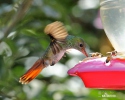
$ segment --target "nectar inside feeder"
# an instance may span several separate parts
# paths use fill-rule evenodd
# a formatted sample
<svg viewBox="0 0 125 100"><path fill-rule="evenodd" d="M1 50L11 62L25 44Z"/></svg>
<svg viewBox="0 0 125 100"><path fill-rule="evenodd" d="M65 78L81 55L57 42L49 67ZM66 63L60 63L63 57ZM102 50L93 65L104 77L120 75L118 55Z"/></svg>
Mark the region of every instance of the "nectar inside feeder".
<svg viewBox="0 0 125 100"><path fill-rule="evenodd" d="M125 90L125 57L121 56L115 56L110 59L107 58L109 57L89 57L84 60L78 64L76 65L68 71L68 74L72 76L79 76L82 80L84 83L85 87L89 88L104 89L122 90Z"/></svg>

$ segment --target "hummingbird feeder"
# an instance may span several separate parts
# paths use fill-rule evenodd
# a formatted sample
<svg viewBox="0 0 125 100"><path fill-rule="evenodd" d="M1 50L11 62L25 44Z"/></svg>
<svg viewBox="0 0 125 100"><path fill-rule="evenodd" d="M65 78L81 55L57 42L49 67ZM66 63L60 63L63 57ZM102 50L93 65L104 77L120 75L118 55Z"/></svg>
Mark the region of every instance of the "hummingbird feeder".
<svg viewBox="0 0 125 100"><path fill-rule="evenodd" d="M79 76L82 80L84 83L85 87L89 88L104 89L121 90L125 90L125 56L121 53L117 53L116 50L114 54L114 52L111 52L111 55L106 57L102 57L96 54L96 57L95 55L91 57L85 58L83 61L76 65L68 71L68 74L72 76Z"/></svg>
<svg viewBox="0 0 125 100"><path fill-rule="evenodd" d="M96 53L92 54L92 57L85 58L83 61L76 65L68 71L68 74L74 76L79 76L82 80L84 83L85 87L89 88L104 89L123 90L125 90L125 50L125 38L124 40L125 32L125 27L124 29L125 21L125 6L122 5L125 4L125 1L123 0L100 0L100 13L102 22L104 29L105 32L115 50L119 51L118 52L114 51L110 53L110 56L103 57L97 54L99 54L100 53Z"/></svg>

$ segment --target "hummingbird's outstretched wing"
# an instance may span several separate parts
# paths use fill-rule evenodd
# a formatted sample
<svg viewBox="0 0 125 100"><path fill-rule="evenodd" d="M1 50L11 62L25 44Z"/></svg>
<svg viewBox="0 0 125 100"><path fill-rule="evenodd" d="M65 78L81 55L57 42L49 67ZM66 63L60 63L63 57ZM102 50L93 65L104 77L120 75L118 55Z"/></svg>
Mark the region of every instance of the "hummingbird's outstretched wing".
<svg viewBox="0 0 125 100"><path fill-rule="evenodd" d="M65 43L65 39L68 35L67 31L64 26L63 23L62 23L58 21L57 21L55 22L54 22L46 26L44 32L48 35L50 35L48 36L52 39L51 40L50 46L53 52L53 54L55 54L59 53L62 49L62 48L59 43Z"/></svg>
<svg viewBox="0 0 125 100"><path fill-rule="evenodd" d="M44 31L48 36L49 34L50 38L53 38L60 41L60 40L64 40L68 35L67 31L64 26L63 23L59 22L60 21L56 21L46 26Z"/></svg>

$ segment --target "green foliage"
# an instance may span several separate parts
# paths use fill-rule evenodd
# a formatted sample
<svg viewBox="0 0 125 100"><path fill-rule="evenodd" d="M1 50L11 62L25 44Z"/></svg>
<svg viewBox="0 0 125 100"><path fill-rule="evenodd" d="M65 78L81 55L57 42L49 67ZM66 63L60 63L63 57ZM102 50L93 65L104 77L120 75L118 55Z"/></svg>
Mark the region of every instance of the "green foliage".
<svg viewBox="0 0 125 100"><path fill-rule="evenodd" d="M7 34L4 38L3 35L8 26L12 23L15 14L17 14L19 6L22 0L5 0L0 2L0 58L0 100L93 100L119 100L119 98L123 100L122 96L124 95L124 91L112 91L116 98L109 98L97 97L101 94L98 94L103 90L86 89L81 81L76 82L73 89L72 84L73 78L67 75L68 68L74 67L70 65L72 64L67 64L74 58L76 59L82 56L68 56L62 59L59 64L64 65L64 70L61 71L65 74L62 77L52 73L55 73L59 66L50 66L54 68L48 71L50 67L46 68L37 78L27 85L23 85L18 82L20 76L26 72L26 71L33 63L37 59L41 56L49 44L50 39L44 33L44 29L46 25L52 22L57 20L62 21L65 25L70 34L79 36L83 38L89 46L88 51L96 51L100 52L105 53L101 48L106 45L110 48L106 51L113 49L107 40L103 30L97 29L93 24L93 22L98 15L99 7L90 10L82 9L78 6L78 0L34 0L29 8L22 18L18 18L18 20L16 23ZM110 94L110 91L106 91L107 94ZM76 77L78 81L78 78Z"/></svg>

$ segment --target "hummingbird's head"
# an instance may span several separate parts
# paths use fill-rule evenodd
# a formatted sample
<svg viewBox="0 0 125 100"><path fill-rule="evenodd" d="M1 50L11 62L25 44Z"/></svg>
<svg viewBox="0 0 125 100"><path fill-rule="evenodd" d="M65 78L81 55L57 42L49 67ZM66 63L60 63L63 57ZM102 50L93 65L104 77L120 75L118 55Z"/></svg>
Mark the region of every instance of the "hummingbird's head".
<svg viewBox="0 0 125 100"><path fill-rule="evenodd" d="M73 39L75 40L74 45L73 47L81 52L87 57L88 57L88 55L85 49L86 46L85 43L82 38L76 37Z"/></svg>

